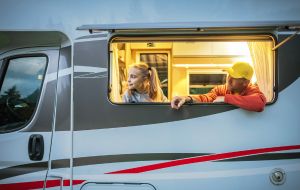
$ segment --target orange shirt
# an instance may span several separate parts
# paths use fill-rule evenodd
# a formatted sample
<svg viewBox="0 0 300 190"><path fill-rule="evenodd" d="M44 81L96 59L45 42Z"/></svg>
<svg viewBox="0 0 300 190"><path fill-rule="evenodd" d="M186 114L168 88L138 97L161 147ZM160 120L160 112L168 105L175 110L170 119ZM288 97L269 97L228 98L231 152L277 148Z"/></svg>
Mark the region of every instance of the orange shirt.
<svg viewBox="0 0 300 190"><path fill-rule="evenodd" d="M266 103L266 98L262 92L259 89L257 85L249 84L247 88L242 92L239 94L233 94L229 91L227 90L227 86L225 85L221 85L217 86L210 91L209 93L201 95L195 96L196 99L201 102L212 102L219 96L223 96L225 97L224 101L226 103L234 105L250 111L254 111L259 112L263 111L264 108Z"/></svg>

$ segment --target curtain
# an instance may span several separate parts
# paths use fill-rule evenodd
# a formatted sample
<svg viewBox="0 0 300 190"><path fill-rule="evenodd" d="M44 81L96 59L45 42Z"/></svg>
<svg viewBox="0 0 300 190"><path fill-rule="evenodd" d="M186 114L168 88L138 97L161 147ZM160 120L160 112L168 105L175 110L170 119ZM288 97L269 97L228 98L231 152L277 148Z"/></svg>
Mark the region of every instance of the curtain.
<svg viewBox="0 0 300 190"><path fill-rule="evenodd" d="M272 101L274 92L273 94L274 79L273 75L274 71L274 52L272 51L273 43L268 41L255 41L251 42L248 42L248 46L250 53L252 59L253 65L257 79L257 84L262 92L263 92L267 99L267 101Z"/></svg>
<svg viewBox="0 0 300 190"><path fill-rule="evenodd" d="M111 101L116 102L120 102L122 101L120 93L121 91L120 81L119 72L119 64L118 60L119 56L118 55L118 51L117 44L113 44L113 51L111 67L111 91L110 95Z"/></svg>

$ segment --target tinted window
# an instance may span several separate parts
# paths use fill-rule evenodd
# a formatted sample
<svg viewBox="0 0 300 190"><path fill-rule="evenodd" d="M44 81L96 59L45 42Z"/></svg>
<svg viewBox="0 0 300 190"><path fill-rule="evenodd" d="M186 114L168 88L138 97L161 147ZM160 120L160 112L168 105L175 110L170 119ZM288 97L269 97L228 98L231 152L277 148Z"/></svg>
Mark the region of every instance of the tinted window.
<svg viewBox="0 0 300 190"><path fill-rule="evenodd" d="M226 81L226 74L190 74L190 84L193 85L217 85L224 84Z"/></svg>
<svg viewBox="0 0 300 190"><path fill-rule="evenodd" d="M217 85L221 85L226 83L226 74L190 74L189 77L189 94L193 94L191 95L198 94L204 94L209 92L213 87Z"/></svg>
<svg viewBox="0 0 300 190"><path fill-rule="evenodd" d="M0 132L4 132L16 130L21 127L29 121L37 105L41 89L46 67L47 60L46 57L24 57L22 58L18 58L12 59L5 63L7 68L5 73L3 73L4 77L3 82L1 85L0 98Z"/></svg>

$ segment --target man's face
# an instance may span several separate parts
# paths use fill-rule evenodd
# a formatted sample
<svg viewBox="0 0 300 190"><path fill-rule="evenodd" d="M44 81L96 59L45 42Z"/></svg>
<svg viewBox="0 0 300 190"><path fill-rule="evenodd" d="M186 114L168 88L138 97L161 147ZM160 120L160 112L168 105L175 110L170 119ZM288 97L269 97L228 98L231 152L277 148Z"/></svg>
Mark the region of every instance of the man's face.
<svg viewBox="0 0 300 190"><path fill-rule="evenodd" d="M248 85L250 81L246 79L242 78L233 78L229 76L228 75L227 82L227 86L228 90L235 93L239 93L243 91Z"/></svg>

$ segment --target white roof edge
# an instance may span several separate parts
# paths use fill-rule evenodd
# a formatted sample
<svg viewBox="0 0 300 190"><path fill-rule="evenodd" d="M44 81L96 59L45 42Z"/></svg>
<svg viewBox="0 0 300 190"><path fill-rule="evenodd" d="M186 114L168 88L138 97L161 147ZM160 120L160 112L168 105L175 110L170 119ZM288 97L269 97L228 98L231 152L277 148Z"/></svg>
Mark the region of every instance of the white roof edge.
<svg viewBox="0 0 300 190"><path fill-rule="evenodd" d="M108 24L101 24L87 25L83 25L77 28L77 30L100 30L104 31L111 30L127 30L150 29L184 29L207 28L244 28L279 27L283 27L296 26L299 30L300 24L300 20L293 21L260 21L230 22L172 22L150 23L130 23Z"/></svg>

